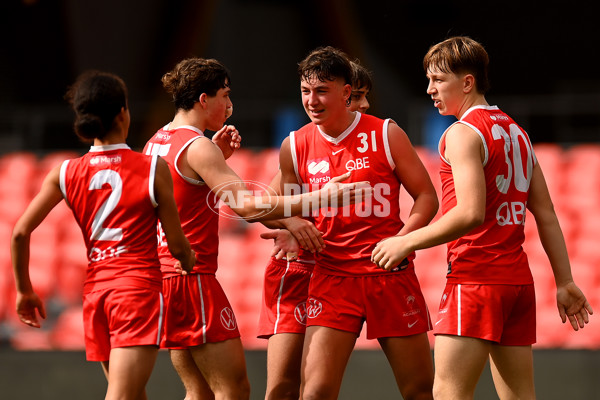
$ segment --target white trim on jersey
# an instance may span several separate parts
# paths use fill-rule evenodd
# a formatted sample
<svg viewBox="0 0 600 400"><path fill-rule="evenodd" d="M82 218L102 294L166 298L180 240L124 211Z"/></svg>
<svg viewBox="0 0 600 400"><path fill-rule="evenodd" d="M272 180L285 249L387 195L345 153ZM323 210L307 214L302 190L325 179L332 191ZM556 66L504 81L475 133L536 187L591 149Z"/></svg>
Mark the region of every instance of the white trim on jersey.
<svg viewBox="0 0 600 400"><path fill-rule="evenodd" d="M499 111L499 107L494 105L495 106L479 105L475 105L477 106L473 106L470 108L462 115L461 120L465 118L468 114L474 110L479 109L489 110L492 111L492 110Z"/></svg>
<svg viewBox="0 0 600 400"><path fill-rule="evenodd" d="M157 156L156 154L152 156L151 165L149 175L149 188L148 186L150 200L155 208L159 205L157 203L154 189L155 185L154 184L156 176L156 170L158 158L158 154Z"/></svg>
<svg viewBox="0 0 600 400"><path fill-rule="evenodd" d="M66 172L67 166L70 161L71 160L65 160L61 165L59 175L59 186L66 203L71 207L67 198L66 179Z"/></svg>
<svg viewBox="0 0 600 400"><path fill-rule="evenodd" d="M456 122L459 123L466 125L475 131L480 137L483 143L484 151L484 155L483 166L485 167L488 161L489 157L489 152L487 143L484 136L478 128L471 124L461 120Z"/></svg>
<svg viewBox="0 0 600 400"><path fill-rule="evenodd" d="M438 153L441 157L442 161L448 165L451 165L449 161L447 160L442 152L442 143L445 143L445 137L450 128L456 124L462 124L469 127L475 131L480 137L483 143L484 151L484 155L483 166L485 167L488 161L489 157L489 152L486 140L480 130L473 125L469 123L459 120L450 125L443 133L440 138L438 145Z"/></svg>
<svg viewBox="0 0 600 400"><path fill-rule="evenodd" d="M91 146L89 152L101 152L117 150L125 149L130 150L130 148L127 144L123 143L118 143L120 144L115 144L96 146Z"/></svg>
<svg viewBox="0 0 600 400"><path fill-rule="evenodd" d="M328 135L322 131L320 125L316 125L321 135L328 141L333 144L337 145L343 141L357 126L361 118L361 113L357 111L354 120L347 129L343 132L337 137L332 137Z"/></svg>
<svg viewBox="0 0 600 400"><path fill-rule="evenodd" d="M389 164L392 170L396 170L395 169L396 166L391 153L389 142L388 129L390 121L390 119L385 119L384 122L382 130L383 135L382 135L384 146L385 153Z"/></svg>
<svg viewBox="0 0 600 400"><path fill-rule="evenodd" d="M188 177L183 174L180 170L178 166L178 161L181 154L192 142L200 138L204 138L208 139L204 135L200 135L192 138L182 146L180 150L177 154L174 159L174 166L179 176L187 182L194 185L205 185L205 182ZM185 129L188 129L187 125Z"/></svg>
<svg viewBox="0 0 600 400"><path fill-rule="evenodd" d="M162 130L167 132L171 132L180 129L187 129L195 132L199 135L204 137L205 136L201 130L196 127L189 125L182 125L172 129L170 129L170 126L171 122L164 126Z"/></svg>
<svg viewBox="0 0 600 400"><path fill-rule="evenodd" d="M298 184L302 185L303 181L300 177L298 166L296 147L295 140L295 131L291 131L289 136L290 138L290 149L295 172L298 183Z"/></svg>

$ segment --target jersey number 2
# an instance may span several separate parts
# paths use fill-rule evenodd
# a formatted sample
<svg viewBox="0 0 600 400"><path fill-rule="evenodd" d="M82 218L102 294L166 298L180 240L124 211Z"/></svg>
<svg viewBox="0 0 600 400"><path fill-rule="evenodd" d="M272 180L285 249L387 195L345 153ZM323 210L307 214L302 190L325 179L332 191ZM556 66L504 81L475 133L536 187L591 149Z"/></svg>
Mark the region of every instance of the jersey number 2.
<svg viewBox="0 0 600 400"><path fill-rule="evenodd" d="M122 239L123 235L121 228L105 228L103 225L106 219L118 204L122 194L122 180L120 176L116 171L107 169L99 171L93 176L90 182L88 190L97 190L102 188L104 184L108 184L112 190L108 198L101 206L95 215L92 224L91 240L118 241Z"/></svg>

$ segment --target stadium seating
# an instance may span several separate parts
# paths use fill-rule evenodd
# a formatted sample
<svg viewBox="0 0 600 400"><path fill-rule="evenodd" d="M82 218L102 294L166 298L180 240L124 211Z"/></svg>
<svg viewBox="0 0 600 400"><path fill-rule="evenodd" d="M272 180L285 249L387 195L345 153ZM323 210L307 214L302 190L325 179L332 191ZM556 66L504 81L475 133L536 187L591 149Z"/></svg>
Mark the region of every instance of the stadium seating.
<svg viewBox="0 0 600 400"><path fill-rule="evenodd" d="M8 249L12 227L32 197L37 192L46 173L63 160L78 155L71 152L56 152L41 158L27 152L0 156L0 238L5 244L5 252L0 253L0 330L10 334L9 344L17 349L82 349L81 295L87 262L81 233L64 202L56 208L32 236L31 273L36 288L49 305L51 311L41 330L32 329L19 322L14 311L14 286ZM574 277L594 307L600 310L600 268L600 249L597 243L600 233L600 145L582 145L566 148L553 144L535 144L534 149L547 181L568 247ZM266 341L255 337L262 295L262 279L272 246L271 242L258 236L267 229L259 223L250 224L233 218L222 218L220 225L220 249L218 277L228 295L235 313L245 347L249 349L265 349ZM526 220L526 240L524 247L528 255L536 287L538 322L538 341L535 348L600 349L600 330L591 325L576 333L568 324L562 325L556 307L555 292L556 288L548 260L540 243L532 215L528 214ZM445 282L446 265L445 256L446 246L417 251L416 270L433 322L437 315L437 308ZM245 149L236 153L227 161L242 178L268 184L276 173L278 166L278 151L274 149L255 151ZM416 148L440 196L439 157L434 151L423 148ZM403 190L400 199L402 217L406 218L412 205L411 197ZM362 349L378 348L378 342L366 340L364 329L355 346ZM430 334L431 345L435 338Z"/></svg>

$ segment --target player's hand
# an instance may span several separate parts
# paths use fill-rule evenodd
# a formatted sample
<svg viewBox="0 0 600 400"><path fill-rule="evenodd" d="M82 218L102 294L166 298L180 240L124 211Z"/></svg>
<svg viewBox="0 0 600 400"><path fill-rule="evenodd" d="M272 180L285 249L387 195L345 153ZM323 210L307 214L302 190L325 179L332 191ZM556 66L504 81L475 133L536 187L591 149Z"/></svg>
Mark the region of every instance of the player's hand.
<svg viewBox="0 0 600 400"><path fill-rule="evenodd" d="M282 220L286 228L294 237L302 248L313 253L322 251L325 246L324 240L320 231L315 227L313 223L302 218L296 217L293 217Z"/></svg>
<svg viewBox="0 0 600 400"><path fill-rule="evenodd" d="M280 229L276 230L272 230L261 234L260 237L264 239L274 239L274 245L271 256L279 260L285 257L290 261L297 259L300 248L299 243L291 233L285 229Z"/></svg>
<svg viewBox="0 0 600 400"><path fill-rule="evenodd" d="M231 125L225 125L213 135L212 140L221 150L225 159L228 159L235 151L241 147L241 142L242 138L235 126Z"/></svg>
<svg viewBox="0 0 600 400"><path fill-rule="evenodd" d="M341 183L351 176L352 171L348 171L347 173L334 177L327 182L319 192L322 200L321 205L323 207L341 207L362 202L373 196L373 188L368 181L364 181L351 183ZM323 192L325 192L325 197L323 197ZM326 202L322 202L324 198Z"/></svg>
<svg viewBox="0 0 600 400"><path fill-rule="evenodd" d="M178 259L176 262L174 266L175 270L178 274L185 275L192 271L196 261L196 256L195 252L191 249L190 255L184 266Z"/></svg>
<svg viewBox="0 0 600 400"><path fill-rule="evenodd" d="M562 322L565 323L568 319L573 329L577 331L585 326L589 321L589 315L593 314L593 310L583 293L575 283L571 281L563 285L557 286L557 306Z"/></svg>
<svg viewBox="0 0 600 400"><path fill-rule="evenodd" d="M37 316L37 312L41 318L45 319L46 315L45 308L42 301L36 293L32 292L27 294L21 293L17 293L16 310L20 320L27 325L38 328L41 326Z"/></svg>
<svg viewBox="0 0 600 400"><path fill-rule="evenodd" d="M394 271L399 269L399 266L406 265L406 257L413 251L409 246L408 248L406 237L402 236L395 236L382 240L377 244L372 252L371 261L381 268L390 271Z"/></svg>

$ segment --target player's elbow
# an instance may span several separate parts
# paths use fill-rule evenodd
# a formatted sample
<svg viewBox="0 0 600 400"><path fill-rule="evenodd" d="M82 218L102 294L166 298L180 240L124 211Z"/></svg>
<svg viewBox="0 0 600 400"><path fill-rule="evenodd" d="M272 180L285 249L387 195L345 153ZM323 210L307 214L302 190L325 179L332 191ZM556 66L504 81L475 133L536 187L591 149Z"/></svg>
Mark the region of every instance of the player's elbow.
<svg viewBox="0 0 600 400"><path fill-rule="evenodd" d="M14 228L12 232L11 239L11 245L19 245L28 241L31 235L31 232L25 229L18 224L14 227Z"/></svg>
<svg viewBox="0 0 600 400"><path fill-rule="evenodd" d="M483 224L485 220L485 210L482 211L478 209L473 208L466 210L463 214L463 218L462 218L464 225L465 230L469 231Z"/></svg>

